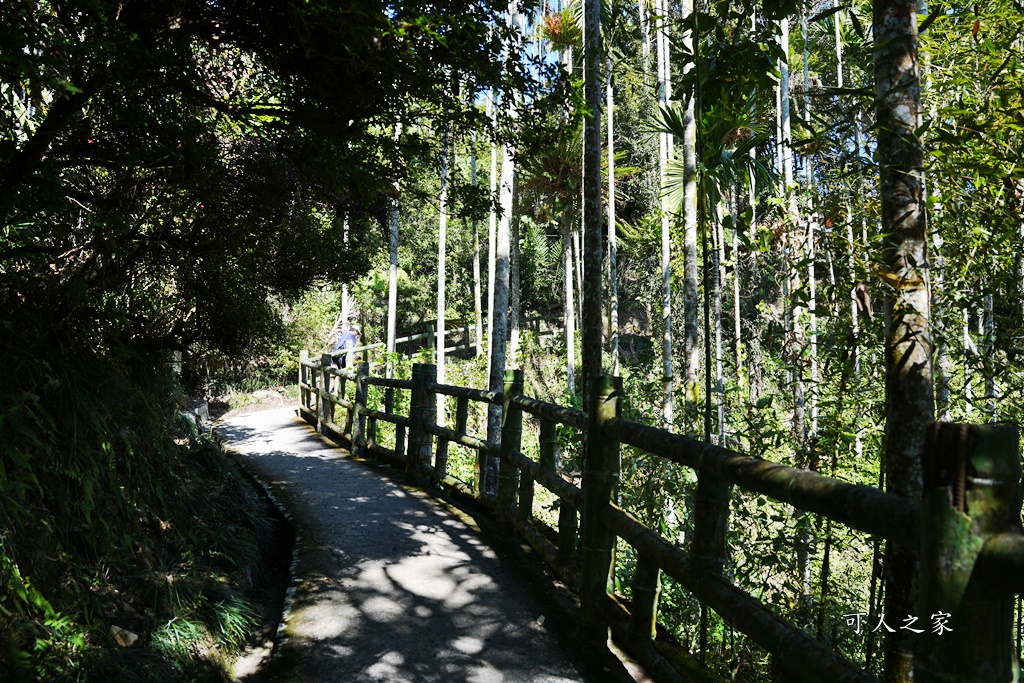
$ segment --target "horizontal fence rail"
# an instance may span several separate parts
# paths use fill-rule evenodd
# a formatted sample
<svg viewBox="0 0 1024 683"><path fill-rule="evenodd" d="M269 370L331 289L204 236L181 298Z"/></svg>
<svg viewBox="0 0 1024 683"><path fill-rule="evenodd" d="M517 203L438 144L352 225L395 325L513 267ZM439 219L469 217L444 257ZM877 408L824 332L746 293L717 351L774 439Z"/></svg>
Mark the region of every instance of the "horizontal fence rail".
<svg viewBox="0 0 1024 683"><path fill-rule="evenodd" d="M300 356L300 414L321 432L336 438L358 455L368 450L401 463L407 472L493 509L500 523L516 530L580 597L583 637L602 648L609 632L660 681L720 681L682 647L655 635L661 572L670 577L771 654L777 670L789 680L870 683L876 678L783 618L729 580L697 549L715 545L697 541L688 553L616 505L620 442L696 470L698 476L751 491L920 552L924 574L921 607L949 612L962 627L941 637L922 638L916 681L970 681L1005 680L1016 661L1011 634L1013 596L1024 589L1024 543L1020 522L1020 465L1017 459L1017 429L1009 426L937 424L924 457L926 498L922 503L737 452L622 418L619 413L623 393L618 378L598 377L588 412L524 396L522 370L508 371L502 392L438 384L434 365L415 364L411 380L369 377L367 363L339 370L328 353L313 361L305 351ZM562 472L556 427L561 424L587 436L582 487ZM610 590L617 538L635 548L637 561L629 603ZM470 402L502 408L500 441L466 433ZM464 446L476 454L473 482L462 481L448 473L448 445ZM695 505L695 530L724 534L729 509ZM552 528L533 515L534 488L539 485L559 500L557 526ZM521 447L524 412L539 422L539 460L526 456ZM456 399L455 428L437 425L434 417L446 398ZM396 425L393 449L376 443L376 422ZM384 410L366 406L368 385L385 389ZM409 391L409 415L394 413L394 391ZM334 420L338 405L346 412L341 425ZM487 481L496 459L497 482Z"/></svg>

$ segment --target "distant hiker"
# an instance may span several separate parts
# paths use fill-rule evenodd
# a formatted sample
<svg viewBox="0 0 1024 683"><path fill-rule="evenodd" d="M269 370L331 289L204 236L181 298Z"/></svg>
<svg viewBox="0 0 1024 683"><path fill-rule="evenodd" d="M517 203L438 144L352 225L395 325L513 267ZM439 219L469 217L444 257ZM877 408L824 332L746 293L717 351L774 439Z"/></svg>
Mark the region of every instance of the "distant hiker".
<svg viewBox="0 0 1024 683"><path fill-rule="evenodd" d="M360 332L357 327L353 326L341 336L333 350L335 353L342 352L334 357L334 363L338 368L342 368L346 367L347 359L350 350L357 346Z"/></svg>

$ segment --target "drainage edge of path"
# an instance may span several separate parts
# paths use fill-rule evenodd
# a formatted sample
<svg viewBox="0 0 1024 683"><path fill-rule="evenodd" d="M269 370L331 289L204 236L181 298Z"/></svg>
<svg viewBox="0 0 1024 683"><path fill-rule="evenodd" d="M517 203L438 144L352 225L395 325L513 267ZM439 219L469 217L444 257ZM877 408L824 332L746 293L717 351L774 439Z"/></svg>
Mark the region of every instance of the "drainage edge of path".
<svg viewBox="0 0 1024 683"><path fill-rule="evenodd" d="M292 611L298 585L297 572L302 539L298 525L287 504L281 501L288 496L282 490L277 491L246 463L244 455L222 443L223 450L231 459L240 472L261 494L266 505L271 509L276 520L283 525L284 541L275 543L275 547L289 546L290 557L288 565L286 585L280 611L272 613L277 619L277 626L271 639L250 646L237 656L232 664L232 681L239 683L261 680L274 661L280 658L283 646L287 640L287 627Z"/></svg>

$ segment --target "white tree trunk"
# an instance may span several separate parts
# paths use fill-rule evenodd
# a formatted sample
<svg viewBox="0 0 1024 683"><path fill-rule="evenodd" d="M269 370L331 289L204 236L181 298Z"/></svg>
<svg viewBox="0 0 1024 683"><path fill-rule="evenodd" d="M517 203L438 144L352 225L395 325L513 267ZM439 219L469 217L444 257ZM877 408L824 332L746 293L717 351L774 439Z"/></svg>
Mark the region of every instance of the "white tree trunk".
<svg viewBox="0 0 1024 683"><path fill-rule="evenodd" d="M619 375L619 320L618 311L616 219L615 182L614 94L613 89L613 63L610 56L606 60L607 70L606 103L608 163L608 214L607 218L609 267L609 293L610 303L609 326L611 334L612 358L612 375Z"/></svg>
<svg viewBox="0 0 1024 683"><path fill-rule="evenodd" d="M812 157L808 155L804 157L805 169L805 190L809 195L807 221L806 248L808 287L808 300L810 335L809 342L809 368L810 390L808 396L810 416L810 433L816 436L818 429L818 408L819 378L817 348L817 306L816 295L817 281L815 269L816 265L816 243L817 215L813 202L815 181L813 173ZM804 108L804 121L810 121L811 117L810 103L809 62L809 47L806 9L802 14L801 21L804 46L803 60Z"/></svg>
<svg viewBox="0 0 1024 683"><path fill-rule="evenodd" d="M520 219L518 182L518 174L513 175L513 185L512 212L510 227L510 310L509 314L510 338L506 359L506 366L519 367L518 350L520 338L521 302L519 243Z"/></svg>
<svg viewBox="0 0 1024 683"><path fill-rule="evenodd" d="M725 213L724 199L720 198L716 208L716 219L714 223L714 246L713 265L714 273L712 288L714 319L716 395L715 399L718 423L717 444L725 448L727 433L725 422L725 406L723 352L722 294L724 277L724 233L723 224Z"/></svg>
<svg viewBox="0 0 1024 683"><path fill-rule="evenodd" d="M639 0L638 3L642 48L642 71L645 85L650 84L651 41L650 30L650 18L648 11L647 4L648 0Z"/></svg>
<svg viewBox="0 0 1024 683"><path fill-rule="evenodd" d="M488 320L487 331L487 377L491 377L491 363L493 356L493 320L495 307L496 247L497 215L494 200L497 194L498 180L498 164L497 160L498 148L492 135L490 150L491 154L490 161L489 188L490 206L488 230L488 295L487 316ZM496 124L496 114L493 90L489 95L486 102L488 116L491 120L492 126Z"/></svg>
<svg viewBox="0 0 1024 683"><path fill-rule="evenodd" d="M581 213L581 223L578 229L573 230L572 236L573 242L574 265L575 271L576 294L577 298L576 303L577 325L578 329L582 329L583 323L582 317L583 313L583 257L581 239L583 230L582 225L583 216ZM581 206L584 204L581 200Z"/></svg>
<svg viewBox="0 0 1024 683"><path fill-rule="evenodd" d="M473 276L475 325L475 355L479 358L483 353L482 341L483 335L483 320L480 253L481 249L478 223L475 212L472 218ZM474 126L471 136L471 185L475 191L477 185L477 132Z"/></svg>
<svg viewBox="0 0 1024 683"><path fill-rule="evenodd" d="M665 196L661 199L661 268L663 293L661 322L663 326L662 352L663 386L663 422L666 427L671 427L674 423L674 414L671 305L672 307L671 275L670 210ZM668 6L666 0L656 0L655 12L661 17L656 34L659 106L667 106L670 87L670 48L667 27ZM659 163L662 186L666 179L666 169L670 153L670 136L662 131L659 135Z"/></svg>
<svg viewBox="0 0 1024 683"><path fill-rule="evenodd" d="M448 155L448 144L449 130L446 122L442 130L441 149L441 181L439 205L437 299L436 358L438 384L445 384L445 339L446 317L446 249L448 217L447 213L448 171L449 162ZM444 403L444 395L436 394L437 403L436 422L439 426L445 426Z"/></svg>
<svg viewBox="0 0 1024 683"><path fill-rule="evenodd" d="M571 243L571 219L567 214L563 219L563 253L564 275L564 330L567 358L567 386L570 394L575 394L575 328L576 322L574 306L575 302L575 297L573 285L573 274L574 270Z"/></svg>
<svg viewBox="0 0 1024 683"><path fill-rule="evenodd" d="M515 150L507 140L502 146L502 157L500 191L501 216L497 231L495 250L495 278L494 307L491 313L491 325L488 336L492 341L489 370L488 389L497 392L503 391L506 355L509 291L510 227L512 212ZM493 443L500 443L502 407L491 403L488 408L487 440ZM488 458L487 478L487 490L496 493L498 466L498 458L493 455ZM510 0L506 20L510 27L518 24L519 6L518 0ZM508 119L514 121L517 117L515 99L511 94L507 94L503 103L507 107ZM518 59L518 40L514 37L506 55L507 60Z"/></svg>
<svg viewBox="0 0 1024 683"><path fill-rule="evenodd" d="M397 293L398 271L399 189L399 184L397 180L394 184L395 196L392 204L390 233L389 238L389 267L387 329L386 347L389 357L386 367L386 378L392 378L394 373L394 365L391 354L395 354L397 326ZM396 122L395 131L395 143L399 142L401 134L401 124Z"/></svg>
<svg viewBox="0 0 1024 683"><path fill-rule="evenodd" d="M698 371L700 360L698 309L697 214L696 141L695 97L690 97L684 114L683 155L684 166L683 229L683 283L684 329L683 348L685 380L685 392L687 400L696 403L699 397ZM683 22L688 24L694 9L694 0L683 0L682 5ZM693 35L688 29L683 38L684 50L693 52ZM686 67L687 74L693 68L691 64Z"/></svg>
<svg viewBox="0 0 1024 683"><path fill-rule="evenodd" d="M993 306L993 294L990 292L985 294L984 299L983 324L985 357L984 364L986 411L989 422L997 422L997 400L999 396L996 373L996 358L994 313Z"/></svg>
<svg viewBox="0 0 1024 683"><path fill-rule="evenodd" d="M735 363L739 390L740 406L745 400L749 400L749 389L746 377L745 353L743 341L741 307L741 262L738 233L738 226L734 221L734 227L732 243L733 279L734 318L733 322L735 335ZM737 196L736 204L738 209L739 200ZM739 214L738 210L732 215Z"/></svg>

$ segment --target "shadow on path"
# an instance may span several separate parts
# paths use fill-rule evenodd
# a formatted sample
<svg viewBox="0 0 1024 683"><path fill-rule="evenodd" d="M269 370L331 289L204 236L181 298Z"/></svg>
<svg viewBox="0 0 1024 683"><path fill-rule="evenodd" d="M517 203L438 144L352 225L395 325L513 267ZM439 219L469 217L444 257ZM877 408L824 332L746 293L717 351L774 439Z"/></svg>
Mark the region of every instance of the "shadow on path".
<svg viewBox="0 0 1024 683"><path fill-rule="evenodd" d="M268 667L245 681L342 682L375 681L560 682L593 680L582 675L573 655L559 649L556 637L545 628L546 615L542 602L516 574L514 566L505 566L472 526L424 494L390 481L363 464L350 460L286 409L236 416L216 429L245 462L285 500L299 536L293 603L284 634Z"/></svg>

